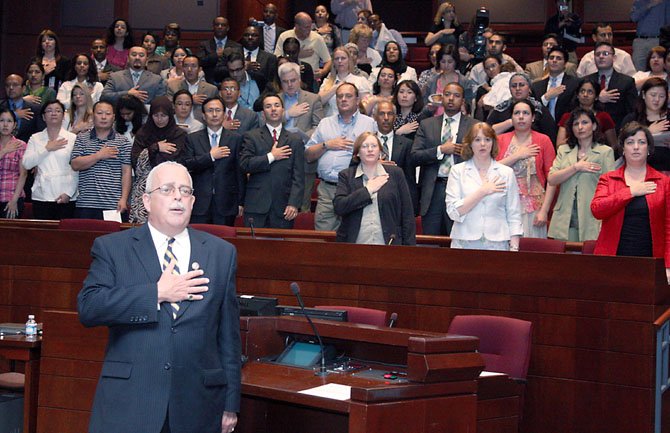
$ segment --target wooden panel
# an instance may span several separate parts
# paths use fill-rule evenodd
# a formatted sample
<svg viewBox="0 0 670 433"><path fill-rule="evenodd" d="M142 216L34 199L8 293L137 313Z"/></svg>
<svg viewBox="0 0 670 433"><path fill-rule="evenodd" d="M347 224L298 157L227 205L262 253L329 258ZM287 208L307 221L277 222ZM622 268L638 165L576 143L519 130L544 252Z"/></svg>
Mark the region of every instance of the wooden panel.
<svg viewBox="0 0 670 433"><path fill-rule="evenodd" d="M90 414L89 412L67 410L44 407L38 408L38 424L37 433L86 433L88 430L88 426Z"/></svg>
<svg viewBox="0 0 670 433"><path fill-rule="evenodd" d="M291 281L299 282L308 305L337 303L378 308L399 314L398 326L443 333L456 314L498 314L533 321L533 348L522 429L526 433L606 431L610 433L651 432L654 362L654 329L652 323L669 305L670 291L664 280L663 264L661 260L549 254L452 251L444 249L378 247L255 240L238 238L233 240L239 251L238 292L278 297L283 304L296 305L288 287ZM61 232L57 230L13 229L0 226L0 241L6 246L0 253L0 316L23 320L29 309L47 305L65 305L74 308L79 278L83 280L90 260L88 250L95 234ZM68 346L76 342L67 329L55 325L47 332L60 337L44 341L45 374L76 369L77 364L54 361L68 353ZM82 348L82 357L102 354L105 349L93 340ZM94 380L95 365L89 365L86 374ZM56 277L53 286L48 284L50 274Z"/></svg>

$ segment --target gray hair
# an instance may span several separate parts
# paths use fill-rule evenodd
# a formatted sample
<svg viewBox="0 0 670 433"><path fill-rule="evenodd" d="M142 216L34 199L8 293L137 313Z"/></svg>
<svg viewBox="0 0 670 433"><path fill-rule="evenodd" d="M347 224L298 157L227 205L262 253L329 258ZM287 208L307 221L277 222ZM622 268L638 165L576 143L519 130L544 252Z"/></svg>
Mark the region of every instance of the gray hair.
<svg viewBox="0 0 670 433"><path fill-rule="evenodd" d="M531 80L529 76L525 73L515 72L510 78L509 84L511 89L511 81L516 77L520 77L524 79L527 83L529 88L531 87Z"/></svg>
<svg viewBox="0 0 670 433"><path fill-rule="evenodd" d="M174 161L166 161L152 168L148 175L146 180L145 191L146 192L152 191L154 188L154 178L156 173L161 167L168 166L174 166L182 168L186 173L189 179L189 186L193 186L192 178L185 166Z"/></svg>
<svg viewBox="0 0 670 433"><path fill-rule="evenodd" d="M290 72L295 72L300 79L301 74L300 73L300 67L298 64L291 62L286 62L279 66L278 70L278 74L280 78L284 76Z"/></svg>

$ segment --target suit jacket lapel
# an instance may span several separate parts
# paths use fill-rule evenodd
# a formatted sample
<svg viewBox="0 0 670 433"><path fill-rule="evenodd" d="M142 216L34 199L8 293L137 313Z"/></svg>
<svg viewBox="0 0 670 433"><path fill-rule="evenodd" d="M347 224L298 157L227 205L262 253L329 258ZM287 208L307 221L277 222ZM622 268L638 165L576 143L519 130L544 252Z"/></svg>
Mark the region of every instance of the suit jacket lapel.
<svg viewBox="0 0 670 433"><path fill-rule="evenodd" d="M150 282L157 282L162 274L161 264L158 259L158 256L148 227L146 224L135 231L133 249L138 259L145 271Z"/></svg>

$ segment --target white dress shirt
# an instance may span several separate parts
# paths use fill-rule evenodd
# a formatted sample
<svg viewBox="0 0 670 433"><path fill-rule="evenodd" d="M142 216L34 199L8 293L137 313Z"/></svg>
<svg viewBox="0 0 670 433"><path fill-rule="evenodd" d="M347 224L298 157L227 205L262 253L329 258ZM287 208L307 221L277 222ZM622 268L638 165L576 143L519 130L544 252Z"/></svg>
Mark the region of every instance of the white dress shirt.
<svg viewBox="0 0 670 433"><path fill-rule="evenodd" d="M59 130L58 138L63 138L67 140L67 144L64 148L54 151L49 151L45 148L49 140L47 129L30 136L22 162L23 166L28 170L37 167L35 178L32 188L32 198L37 201L54 202L61 194L65 193L73 200L77 199L78 177L78 172L71 169L70 162L70 156L76 139L76 135L64 129Z"/></svg>
<svg viewBox="0 0 670 433"><path fill-rule="evenodd" d="M613 67L617 72L631 76L635 74L636 70L631 57L627 52L617 48L614 48L615 56ZM579 78L592 74L598 71L594 60L594 51L588 51L582 58L577 69L576 73Z"/></svg>
<svg viewBox="0 0 670 433"><path fill-rule="evenodd" d="M68 81L63 82L58 89L57 98L64 105L66 110L70 108L71 104L71 93L73 89L74 85L78 83L78 81L75 77L75 79ZM91 96L93 104L99 101L104 88L101 82L97 82L93 84L91 92ZM83 83L84 88L89 88L89 82Z"/></svg>

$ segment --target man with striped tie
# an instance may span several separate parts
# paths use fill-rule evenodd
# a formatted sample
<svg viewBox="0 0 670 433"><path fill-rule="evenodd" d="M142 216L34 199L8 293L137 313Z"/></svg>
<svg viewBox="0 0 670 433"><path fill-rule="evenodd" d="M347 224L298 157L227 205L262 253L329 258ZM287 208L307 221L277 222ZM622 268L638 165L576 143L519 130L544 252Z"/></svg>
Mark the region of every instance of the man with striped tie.
<svg viewBox="0 0 670 433"><path fill-rule="evenodd" d="M148 176L143 201L149 215L147 225L96 238L92 250L93 261L78 300L79 317L84 326L108 326L109 336L105 358L93 405L89 433L127 432L164 433L231 433L235 427L240 404L240 385L241 379L239 317L235 287L236 249L226 241L187 227L194 201L192 182L187 170L177 162L165 162L155 167Z"/></svg>

